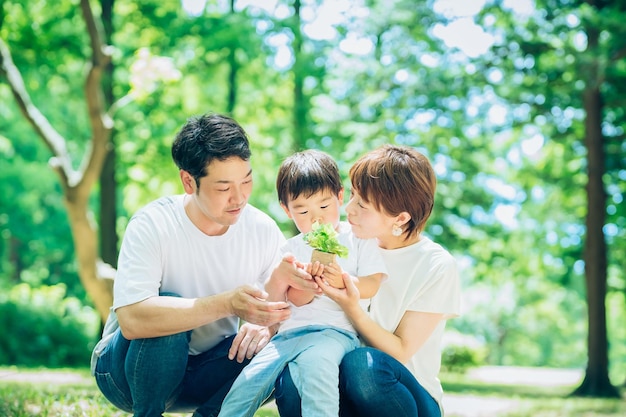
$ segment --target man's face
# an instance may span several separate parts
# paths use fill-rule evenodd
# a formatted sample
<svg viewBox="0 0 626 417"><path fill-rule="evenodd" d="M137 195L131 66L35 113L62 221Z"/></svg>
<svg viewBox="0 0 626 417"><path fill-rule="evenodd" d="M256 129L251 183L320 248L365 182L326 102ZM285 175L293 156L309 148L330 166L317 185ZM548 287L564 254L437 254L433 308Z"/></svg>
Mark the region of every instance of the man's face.
<svg viewBox="0 0 626 417"><path fill-rule="evenodd" d="M199 228L207 233L207 229L218 229L235 224L247 203L251 192L253 183L250 162L235 156L222 161L216 159L208 165L207 176L200 178L199 189L192 177L185 171L181 171L181 177L186 192L193 199L190 216Z"/></svg>

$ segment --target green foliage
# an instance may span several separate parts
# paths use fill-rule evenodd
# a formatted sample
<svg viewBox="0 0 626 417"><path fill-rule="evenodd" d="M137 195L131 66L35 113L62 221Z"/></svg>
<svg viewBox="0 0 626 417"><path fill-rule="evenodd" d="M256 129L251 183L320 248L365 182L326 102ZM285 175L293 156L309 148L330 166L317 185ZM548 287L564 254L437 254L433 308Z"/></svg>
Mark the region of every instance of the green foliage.
<svg viewBox="0 0 626 417"><path fill-rule="evenodd" d="M251 4L244 9L232 11L223 3L209 1L204 15L187 16L177 2L147 1L114 3L114 94L119 99L132 90L131 70L139 49L148 45L151 55L169 57L183 77L136 99L115 113L116 176L120 186L118 232L121 237L130 215L157 196L181 192L177 171L171 160L170 146L175 134L189 116L209 111L228 112L231 92L235 94L233 115L250 135L255 186L250 202L275 217L288 235L294 231L276 201L275 175L283 157L300 148L319 148L335 156L344 177L357 156L383 143L414 145L432 160L439 178L435 207L425 231L459 258L463 283L464 316L450 321L448 327L476 337L488 348L487 362L494 364L584 366L586 326L583 254L586 176L582 95L586 65L598 56L605 71L603 78L607 208L606 236L609 252L607 312L612 377L619 382L626 378L624 308L626 249L626 141L622 140L626 122L626 62L619 58L626 36L619 1L601 11L569 1L537 1L531 16L519 16L501 2L487 2L474 20L495 37L495 45L482 56L471 58L432 35L434 30L455 20L433 12L432 3L403 0L367 2L367 10L349 10L320 40L303 31L300 61L278 62L294 50L296 27L292 8L265 9ZM4 81L0 79L0 185L0 288L26 283L34 287L64 282L68 293L88 303L78 281L61 190L47 161L51 154L24 119ZM68 148L78 167L90 136L83 97L86 37L77 2L58 0L52 9L45 0L3 2L0 35L9 44L35 104L68 141ZM308 111L297 131L304 132L303 142L295 142L295 79L304 80L301 104ZM598 50L586 51L580 39L590 24L603 29ZM322 3L311 2L301 23L310 24ZM367 47L352 52L343 46L362 41ZM498 108L504 115L499 121L490 115Z"/></svg>
<svg viewBox="0 0 626 417"><path fill-rule="evenodd" d="M442 369L448 372L462 373L467 371L467 369L484 364L485 356L484 348L477 347L469 345L446 345L442 352Z"/></svg>
<svg viewBox="0 0 626 417"><path fill-rule="evenodd" d="M0 336L0 364L35 366L41 365L50 367L71 366L83 366L89 362L92 349L99 330L99 320L97 314L89 307L83 306L79 300L73 297L66 297L65 285L61 284L33 289L26 284L20 284L7 291L0 294L0 326L3 330Z"/></svg>
<svg viewBox="0 0 626 417"><path fill-rule="evenodd" d="M324 224L314 223L311 231L303 235L303 238L305 242L315 249L324 252L334 254L344 258L348 256L348 248L340 243L337 238L338 234L332 225L333 224Z"/></svg>

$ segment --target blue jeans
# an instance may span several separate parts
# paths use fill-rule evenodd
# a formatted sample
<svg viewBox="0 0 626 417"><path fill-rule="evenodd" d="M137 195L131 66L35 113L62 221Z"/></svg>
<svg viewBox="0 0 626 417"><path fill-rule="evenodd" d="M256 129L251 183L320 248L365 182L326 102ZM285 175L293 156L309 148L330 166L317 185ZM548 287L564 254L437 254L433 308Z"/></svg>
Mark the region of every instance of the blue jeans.
<svg viewBox="0 0 626 417"><path fill-rule="evenodd" d="M98 387L106 398L114 405L124 411L133 412L135 416L161 416L165 412L187 412L196 411L195 416L216 416L219 411L222 401L239 373L248 362L239 363L235 360L228 360L228 350L232 343L234 335L224 340L210 350L195 356L188 354L191 331L168 336L133 340L126 340L118 328L110 343L102 352L96 364L95 376Z"/></svg>
<svg viewBox="0 0 626 417"><path fill-rule="evenodd" d="M361 347L345 355L340 367L340 417L378 417L383 416L406 417L441 417L439 405L419 383L406 367L389 355L377 349L366 347ZM276 382L275 399L281 417L296 417L301 416L300 400L290 374L290 369L286 369Z"/></svg>
<svg viewBox="0 0 626 417"><path fill-rule="evenodd" d="M251 417L272 392L276 380L286 367L289 368L295 390L301 400L302 415L308 416L337 416L339 412L339 397L338 386L339 364L346 353L358 347L359 343L355 334L333 327L315 325L292 329L278 334L256 355L236 380L223 402L220 417Z"/></svg>

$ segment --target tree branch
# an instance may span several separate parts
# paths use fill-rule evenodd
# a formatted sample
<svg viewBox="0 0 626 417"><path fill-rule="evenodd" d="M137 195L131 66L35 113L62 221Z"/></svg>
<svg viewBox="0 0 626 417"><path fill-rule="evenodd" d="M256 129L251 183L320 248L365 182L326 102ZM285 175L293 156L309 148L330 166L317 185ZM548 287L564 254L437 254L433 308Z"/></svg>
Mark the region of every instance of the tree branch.
<svg viewBox="0 0 626 417"><path fill-rule="evenodd" d="M12 93L16 100L22 113L54 155L51 161L51 165L58 171L62 182L62 186L68 189L74 187L79 179L79 173L72 168L71 159L67 151L65 138L58 133L52 126L47 119L33 103L25 87L21 73L14 63L8 45L0 37L0 70L7 80Z"/></svg>
<svg viewBox="0 0 626 417"><path fill-rule="evenodd" d="M612 53L611 59L610 57L611 62L615 62L625 57L626 57L626 47L616 51L613 55Z"/></svg>
<svg viewBox="0 0 626 417"><path fill-rule="evenodd" d="M84 86L89 118L92 131L91 147L86 156L81 182L85 184L82 190L83 198L89 193L92 185L96 182L99 177L103 163L110 146L110 136L113 126L113 122L104 109L105 106L101 82L102 74L111 59L109 51L102 41L102 35L92 11L89 0L80 0L81 9L86 25L92 53L91 62Z"/></svg>

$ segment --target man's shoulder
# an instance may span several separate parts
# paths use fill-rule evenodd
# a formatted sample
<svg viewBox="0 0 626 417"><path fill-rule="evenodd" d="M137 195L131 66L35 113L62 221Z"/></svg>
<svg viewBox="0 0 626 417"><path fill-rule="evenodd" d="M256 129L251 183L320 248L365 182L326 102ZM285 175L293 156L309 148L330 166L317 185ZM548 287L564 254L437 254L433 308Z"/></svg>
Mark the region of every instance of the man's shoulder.
<svg viewBox="0 0 626 417"><path fill-rule="evenodd" d="M161 213L169 213L174 212L178 203L182 200L183 195L175 195L171 196L167 196L161 197L148 203L138 210L133 216L149 215Z"/></svg>
<svg viewBox="0 0 626 417"><path fill-rule="evenodd" d="M260 224L269 226L274 227L278 227L276 222L266 213L251 204L247 204L243 213L242 220L245 220L246 222Z"/></svg>
<svg viewBox="0 0 626 417"><path fill-rule="evenodd" d="M167 228L168 225L179 225L181 220L180 217L181 210L179 205L182 205L182 195L175 195L158 198L147 204L134 213L129 222L129 226L140 227L139 225L150 228Z"/></svg>

